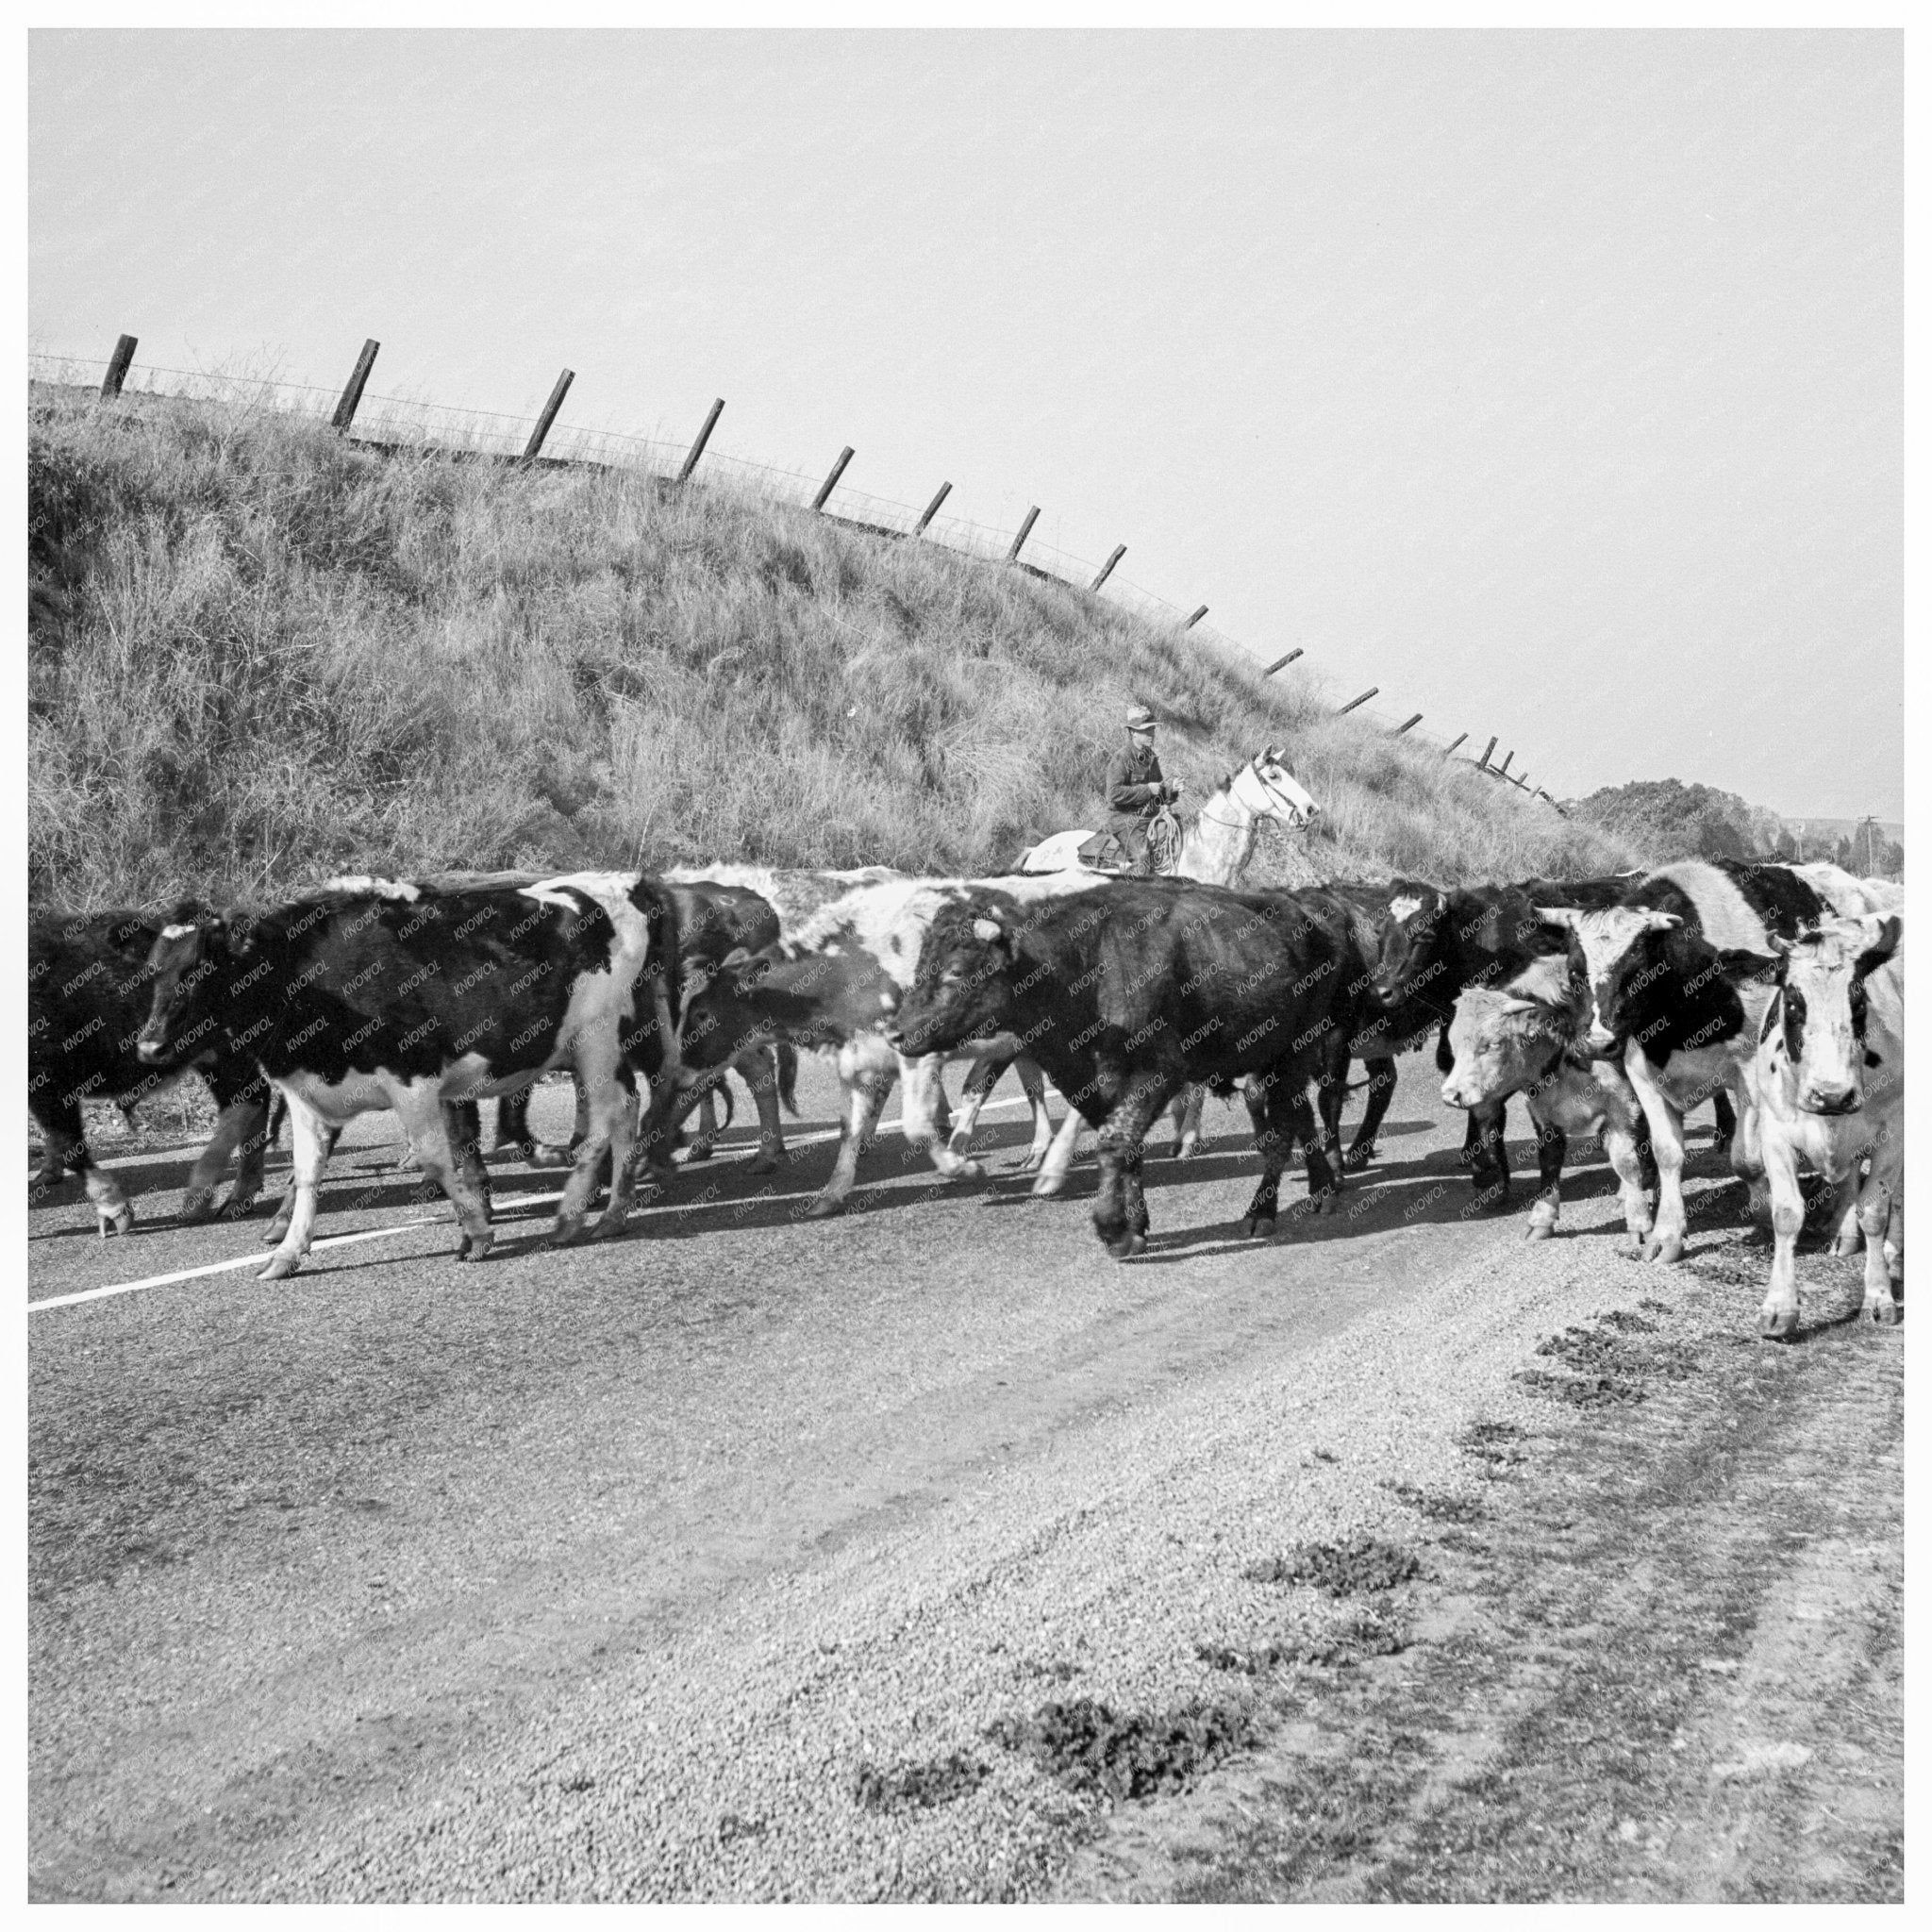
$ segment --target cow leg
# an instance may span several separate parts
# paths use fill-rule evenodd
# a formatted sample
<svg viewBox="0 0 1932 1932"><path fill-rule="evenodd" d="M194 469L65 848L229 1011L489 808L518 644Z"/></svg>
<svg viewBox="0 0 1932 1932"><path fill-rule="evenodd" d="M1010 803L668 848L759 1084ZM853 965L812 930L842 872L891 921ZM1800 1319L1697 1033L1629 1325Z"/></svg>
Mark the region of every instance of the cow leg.
<svg viewBox="0 0 1932 1932"><path fill-rule="evenodd" d="M608 1240L621 1233L625 1225L632 1202L638 1098L625 1068L622 1065L605 1098L604 1120L600 1125L593 1107L592 1131L607 1141L611 1179L608 1200L590 1238L595 1241Z"/></svg>
<svg viewBox="0 0 1932 1932"><path fill-rule="evenodd" d="M1681 1180L1685 1156L1681 1114L1662 1091L1639 1042L1632 1040L1625 1048L1624 1071L1637 1094L1649 1128L1651 1143L1658 1173L1657 1214L1650 1236L1644 1244L1641 1257L1647 1261L1660 1258L1671 1264L1681 1258L1688 1222ZM1794 1168L1790 1187L1797 1188ZM1763 1149L1768 1162L1771 1149Z"/></svg>
<svg viewBox="0 0 1932 1932"><path fill-rule="evenodd" d="M320 1182L339 1130L326 1125L307 1100L291 1094L289 1104L292 1148L292 1164L290 1187L269 1230L269 1239L276 1243L275 1252L258 1278L266 1280L286 1278L295 1273L310 1245L317 1210Z"/></svg>
<svg viewBox="0 0 1932 1932"><path fill-rule="evenodd" d="M1031 1191L1034 1197L1054 1197L1062 1191L1074 1157L1074 1150L1085 1117L1077 1107L1071 1107L1050 1145Z"/></svg>
<svg viewBox="0 0 1932 1932"><path fill-rule="evenodd" d="M1862 1163L1855 1161L1852 1170L1836 1188L1834 1205L1834 1234L1829 1252L1835 1257L1848 1257L1857 1253L1862 1236L1860 1214L1861 1199L1866 1181L1860 1171Z"/></svg>
<svg viewBox="0 0 1932 1932"><path fill-rule="evenodd" d="M1054 1141L1055 1134L1047 1101L1044 1076L1037 1063L1024 1056L1013 1063L1029 1105L1032 1125L1032 1138L1027 1155L1015 1171L1024 1173L1040 1171Z"/></svg>
<svg viewBox="0 0 1932 1932"><path fill-rule="evenodd" d="M116 1179L96 1165L86 1141L79 1101L69 1095L35 1116L44 1136L41 1180L44 1181L49 1173L56 1183L69 1167L78 1174L95 1210L100 1236L129 1231L135 1224L134 1212Z"/></svg>
<svg viewBox="0 0 1932 1932"><path fill-rule="evenodd" d="M201 1223L216 1218L215 1192L226 1170L230 1157L251 1132L265 1125L266 1107L245 1103L222 1107L213 1132L192 1167L178 1216L183 1222Z"/></svg>
<svg viewBox="0 0 1932 1932"><path fill-rule="evenodd" d="M1891 1206L1891 1191L1877 1173L1874 1172L1858 1185L1856 1206L1857 1221L1866 1241L1862 1314L1872 1322L1885 1325L1896 1324L1901 1317L1900 1304L1894 1293L1886 1250ZM1857 1177L1855 1162L1854 1178Z"/></svg>
<svg viewBox="0 0 1932 1932"><path fill-rule="evenodd" d="M1540 1240L1553 1237L1560 1224L1561 1180L1567 1151L1567 1135L1557 1120L1540 1118L1534 1104L1528 1108L1536 1134L1541 1185L1537 1200L1533 1203L1525 1232L1528 1239Z"/></svg>
<svg viewBox="0 0 1932 1932"><path fill-rule="evenodd" d="M1733 1143L1738 1124L1738 1116L1728 1094L1722 1091L1712 1093L1711 1099L1714 1120L1713 1146L1719 1150L1728 1149Z"/></svg>
<svg viewBox="0 0 1932 1932"><path fill-rule="evenodd" d="M1631 1130L1606 1124L1602 1137L1606 1152L1618 1179L1630 1252L1640 1254L1652 1227L1651 1205L1635 1134Z"/></svg>
<svg viewBox="0 0 1932 1932"><path fill-rule="evenodd" d="M713 1081L706 1084L699 1093L697 1110L699 1123L696 1136L688 1153L687 1159L691 1164L711 1159L719 1131L716 1103L717 1083Z"/></svg>
<svg viewBox="0 0 1932 1932"><path fill-rule="evenodd" d="M475 1099L446 1103L444 1129L458 1169L467 1185L481 1197L486 1222L491 1211L488 1173L482 1158L480 1117L480 1107Z"/></svg>
<svg viewBox="0 0 1932 1932"><path fill-rule="evenodd" d="M264 1076L258 1076L248 1091L233 1101L225 1103L247 1113L246 1130L239 1141L237 1173L220 1210L225 1218L235 1219L251 1213L264 1187L266 1156L279 1127L274 1091Z"/></svg>
<svg viewBox="0 0 1932 1932"><path fill-rule="evenodd" d="M833 1175L806 1210L807 1218L825 1218L841 1212L855 1183L859 1152L871 1144L878 1120L893 1085L894 1074L887 1068L859 1067L846 1080L841 1138Z"/></svg>
<svg viewBox="0 0 1932 1932"><path fill-rule="evenodd" d="M1768 1339L1787 1339L1796 1331L1799 1309L1795 1260L1795 1246L1804 1223L1804 1200L1799 1181L1795 1153L1782 1133L1774 1133L1763 1140L1763 1152L1772 1203L1774 1253L1768 1292L1759 1311L1760 1333Z"/></svg>
<svg viewBox="0 0 1932 1932"><path fill-rule="evenodd" d="M1508 1173L1505 1139L1507 1121L1507 1099L1480 1103L1470 1109L1463 1158L1470 1167L1479 1210L1498 1213L1506 1208L1508 1194Z"/></svg>
<svg viewBox="0 0 1932 1932"><path fill-rule="evenodd" d="M732 1063L751 1092L759 1119L758 1150L746 1171L757 1175L777 1171L785 1157L778 1092L779 1074L776 1056L768 1042L747 1050Z"/></svg>
<svg viewBox="0 0 1932 1932"><path fill-rule="evenodd" d="M1205 1147L1202 1126L1207 1092L1206 1086L1190 1082L1169 1105L1175 1133L1171 1156L1175 1158L1189 1158L1202 1153Z"/></svg>
<svg viewBox="0 0 1932 1932"><path fill-rule="evenodd" d="M1347 1074L1351 1058L1346 1041L1337 1032L1324 1055L1324 1063L1317 1080L1317 1115L1321 1131L1321 1146L1332 1172L1334 1188L1338 1192L1344 1185L1345 1163L1341 1138L1341 1123L1347 1089Z"/></svg>
<svg viewBox="0 0 1932 1932"><path fill-rule="evenodd" d="M1392 1057L1383 1056L1366 1059L1363 1064L1369 1075L1364 1114L1347 1152L1345 1164L1350 1171L1359 1171L1376 1158L1375 1138L1392 1099L1398 1077L1396 1062Z"/></svg>
<svg viewBox="0 0 1932 1932"><path fill-rule="evenodd" d="M566 1245L583 1237L585 1220L608 1159L611 1163L610 1200L593 1233L602 1240L621 1229L627 1215L632 1181L631 1166L635 1141L628 1069L624 1066L613 1045L609 1051L587 1055L576 1070L585 1105L586 1131L576 1152L550 1239L553 1245Z"/></svg>
<svg viewBox="0 0 1932 1932"><path fill-rule="evenodd" d="M1013 1060L995 1057L978 1057L971 1061L962 1089L960 1110L953 1119L948 1144L950 1155L962 1162L971 1157L973 1140L980 1114L988 1098Z"/></svg>
<svg viewBox="0 0 1932 1932"><path fill-rule="evenodd" d="M480 1171L480 1116L475 1101L445 1103L436 1079L425 1078L393 1087L393 1103L420 1168L427 1180L440 1187L452 1203L462 1235L458 1253L459 1261L479 1261L488 1255L493 1239L487 1196L476 1188L475 1177Z"/></svg>
<svg viewBox="0 0 1932 1932"><path fill-rule="evenodd" d="M1167 1106L1170 1091L1158 1082L1131 1090L1110 1112L1100 1131L1100 1190L1092 1216L1097 1236L1114 1257L1122 1261L1144 1250L1149 1224L1141 1180L1141 1145L1144 1135Z"/></svg>
<svg viewBox="0 0 1932 1932"><path fill-rule="evenodd" d="M926 1150L937 1171L945 1178L974 1180L985 1177L984 1162L958 1152L947 1139L950 1118L943 1089L943 1058L937 1054L916 1058L897 1057L897 1072L902 1083L902 1129L908 1146Z"/></svg>
<svg viewBox="0 0 1932 1932"><path fill-rule="evenodd" d="M288 1235L295 1209L298 1191L293 1165L276 1211L263 1236L263 1243L273 1247L280 1243ZM341 1130L318 1118L315 1129L322 1138L321 1162L318 1176L334 1152ZM293 1141L292 1111L290 1111L291 1145Z"/></svg>

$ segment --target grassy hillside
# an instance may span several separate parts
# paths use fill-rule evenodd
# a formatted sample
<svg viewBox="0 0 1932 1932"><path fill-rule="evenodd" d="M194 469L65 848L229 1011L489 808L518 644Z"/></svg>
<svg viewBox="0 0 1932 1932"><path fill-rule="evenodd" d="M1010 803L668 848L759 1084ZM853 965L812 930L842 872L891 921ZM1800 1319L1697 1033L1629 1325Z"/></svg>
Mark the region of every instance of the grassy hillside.
<svg viewBox="0 0 1932 1932"><path fill-rule="evenodd" d="M639 475L533 470L357 452L318 425L235 407L130 400L116 408L45 393L30 401L30 888L33 899L88 906L195 891L217 898L275 896L342 869L626 865L742 858L784 864L884 863L930 872L998 870L1045 832L1097 822L1101 775L1130 702L1158 711L1163 760L1192 798L1271 739L1324 808L1316 834L1291 840L1268 827L1254 877L1277 880L1411 872L1451 879L1607 871L1631 861L1616 839L1349 718L1308 680L1261 680L1245 662L1073 591L920 543L887 541L728 490L669 491Z"/></svg>

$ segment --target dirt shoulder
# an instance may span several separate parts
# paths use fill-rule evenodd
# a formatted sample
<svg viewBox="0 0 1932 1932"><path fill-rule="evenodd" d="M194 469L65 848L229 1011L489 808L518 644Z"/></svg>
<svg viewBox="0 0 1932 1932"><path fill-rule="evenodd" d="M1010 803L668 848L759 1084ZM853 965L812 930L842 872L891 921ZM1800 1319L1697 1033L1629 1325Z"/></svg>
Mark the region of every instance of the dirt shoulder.
<svg viewBox="0 0 1932 1932"><path fill-rule="evenodd" d="M1546 1426L1476 1425L1462 1443L1484 1479L1477 1496L1409 1492L1422 1575L1373 1599L1376 1619L1405 1628L1408 1648L1352 1664L1276 1668L1263 1697L1279 1727L1263 1749L1183 1796L1120 1812L1063 1877L1062 1897L1185 1900L1901 1900L1903 1896L1903 1351L1900 1334L1852 1322L1812 1330L1796 1348L1760 1345L1739 1322L1762 1272L1760 1249L1739 1239L1673 1273L1667 1288L1555 1338L1519 1377L1547 1413ZM1856 1266L1806 1256L1827 1312L1857 1307Z"/></svg>

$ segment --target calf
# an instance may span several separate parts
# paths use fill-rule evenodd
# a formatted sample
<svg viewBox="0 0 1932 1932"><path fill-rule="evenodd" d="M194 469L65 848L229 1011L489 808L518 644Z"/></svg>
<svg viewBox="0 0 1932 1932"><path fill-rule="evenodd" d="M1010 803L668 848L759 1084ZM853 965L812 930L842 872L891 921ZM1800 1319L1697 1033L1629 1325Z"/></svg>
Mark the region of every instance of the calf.
<svg viewBox="0 0 1932 1932"><path fill-rule="evenodd" d="M78 1174L95 1210L100 1233L125 1232L134 1224L134 1211L114 1177L96 1164L85 1140L80 1103L85 1096L115 1099L126 1109L140 1097L182 1077L192 1067L206 1079L219 1110L213 1134L192 1168L179 1213L184 1221L203 1222L216 1215L215 1192L231 1155L240 1153L237 1175L220 1210L232 1216L248 1210L262 1189L269 1090L252 1058L209 1041L164 1061L144 1059L135 1049L152 997L148 959L164 921L123 909L91 916L43 912L28 919L28 1108L43 1138L38 1182L51 1186L69 1169Z"/></svg>
<svg viewBox="0 0 1932 1932"><path fill-rule="evenodd" d="M1100 1240L1121 1259L1143 1249L1149 1224L1140 1176L1141 1139L1173 1095L1192 1079L1224 1091L1249 1074L1263 1174L1245 1217L1251 1236L1274 1232L1280 1174L1294 1139L1306 1147L1310 1197L1318 1213L1328 1204L1341 1180L1318 1138L1306 1090L1328 1049L1346 976L1348 941L1293 892L1239 893L1203 885L1119 879L1101 895L1023 907L993 886L981 886L939 910L926 939L914 983L887 1035L905 1052L943 1051L1002 1036L1015 1037L1100 1134L1101 1185L1093 1218Z"/></svg>
<svg viewBox="0 0 1932 1932"><path fill-rule="evenodd" d="M1465 1108L1498 1102L1522 1091L1537 1132L1541 1189L1528 1217L1528 1238L1548 1239L1559 1226L1562 1172L1572 1134L1599 1136L1619 1180L1625 1223L1634 1251L1640 1252L1652 1225L1645 1170L1648 1146L1641 1107L1626 1077L1611 1061L1580 1061L1572 1056L1574 1021L1567 1004L1566 961L1557 957L1532 969L1502 991L1472 987L1459 994L1448 1035L1454 1060L1441 1091L1445 1105Z"/></svg>
<svg viewBox="0 0 1932 1932"><path fill-rule="evenodd" d="M555 1240L579 1236L603 1158L614 1156L610 1201L594 1232L601 1238L621 1230L628 1206L632 1078L625 1053L640 1029L658 1024L675 1059L660 964L675 951L674 913L654 888L631 874L578 874L524 885L427 892L406 882L376 881L370 891L330 891L256 915L227 919L187 906L155 941L153 1002L139 1051L158 1062L210 1040L253 1055L288 1101L294 1138L295 1197L288 1227L262 1278L291 1274L311 1242L320 1177L336 1131L358 1112L394 1108L424 1172L449 1194L463 1230L460 1258L481 1260L492 1239L475 1144L456 1158L444 1114L449 1106L523 1088L552 1067L570 1067L588 1095L591 1127L559 1207Z"/></svg>
<svg viewBox="0 0 1932 1932"><path fill-rule="evenodd" d="M1799 1314L1794 1250L1805 1214L1797 1172L1802 1162L1841 1189L1845 1208L1832 1252L1852 1254L1861 1234L1866 1245L1863 1314L1889 1324L1901 1317L1892 1277L1902 1272L1904 1080L1902 918L1894 916L1827 921L1789 945L1774 940L1778 951L1777 990L1758 1027L1754 1070L1759 1108L1760 1151L1771 1190L1775 1253L1767 1296L1760 1312L1761 1333L1780 1340L1794 1334ZM1887 1240L1893 1213L1900 1217L1896 1240Z"/></svg>

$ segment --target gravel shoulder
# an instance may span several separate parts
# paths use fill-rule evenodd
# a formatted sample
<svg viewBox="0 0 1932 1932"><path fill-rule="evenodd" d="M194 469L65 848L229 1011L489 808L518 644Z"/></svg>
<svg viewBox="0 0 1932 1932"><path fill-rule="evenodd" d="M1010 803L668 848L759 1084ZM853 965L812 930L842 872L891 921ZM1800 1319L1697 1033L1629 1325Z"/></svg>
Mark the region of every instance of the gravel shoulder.
<svg viewBox="0 0 1932 1932"><path fill-rule="evenodd" d="M1850 1762L1810 1743L1835 1700L1864 1700L1871 1841L1896 1830L1899 1333L1822 1328L1786 1351L1749 1339L1767 1254L1710 1214L1683 1270L1641 1269L1613 1252L1620 1222L1598 1166L1551 1243L1462 1215L1455 1132L1411 1061L1379 1169L1336 1216L1257 1247L1230 1238L1252 1178L1225 1114L1217 1156L1151 1176L1156 1245L1124 1268L1099 1253L1082 1199L1035 1205L1017 1180L948 1191L881 1145L856 1213L824 1227L794 1220L830 1148L768 1186L723 1162L621 1245L554 1256L508 1240L506 1259L458 1271L441 1224L327 1257L275 1294L237 1274L32 1318L31 1826L36 1896L264 1899L946 1899L1419 1895L1417 1872L1462 1874L1463 1896L1734 1896L1770 1871L1800 1896L1884 1896L1892 1877L1819 1826L1842 1868L1767 1864L1765 1847L1840 1797ZM1610 1858L1536 1881L1517 1854L1536 1818L1480 1786L1485 1765L1567 1764L1615 1697L1571 1679L1608 1644L1593 1625L1656 1639L1647 1675L1670 1695L1671 1734L1630 1745L1651 1796L1605 1817ZM1269 1796L1379 1723L1402 1777L1318 1860L1241 1835L1245 1816L1295 1831ZM1366 1536L1416 1555L1419 1574L1368 1603L1246 1574L1296 1548ZM1038 1718L1052 1704L1112 1713L1153 1797L1123 1800L1043 1746ZM32 1296L71 1291L104 1266L71 1203L35 1216ZM255 1232L155 1227L122 1277L243 1251ZM1571 1327L1606 1332L1669 1371L1536 1355ZM1807 1253L1807 1310L1856 1305L1855 1268ZM1641 1397L1578 1407L1522 1374L1628 1380ZM358 1177L364 1219L422 1213L379 1180ZM1829 1674L1804 1642L1814 1602L1829 1601ZM1558 1706L1576 1714L1539 1759L1532 1720ZM1449 1855L1461 1814L1513 1823ZM1696 1587L1665 1548L1709 1557Z"/></svg>

